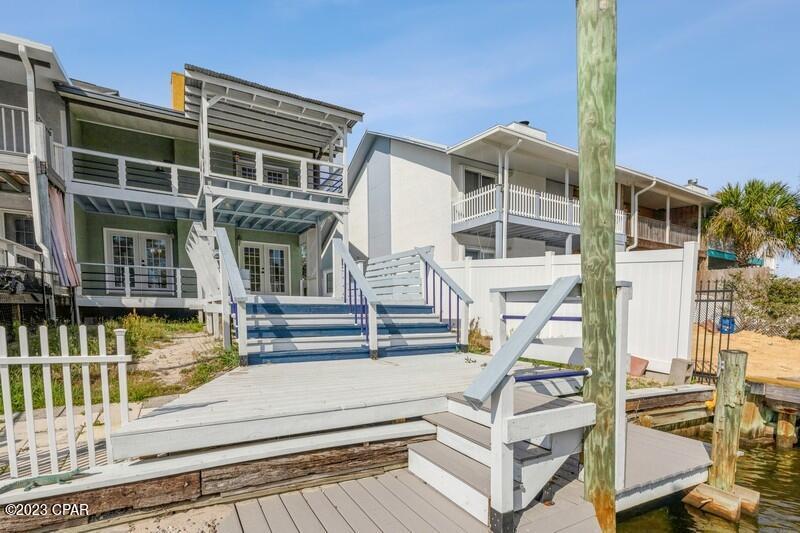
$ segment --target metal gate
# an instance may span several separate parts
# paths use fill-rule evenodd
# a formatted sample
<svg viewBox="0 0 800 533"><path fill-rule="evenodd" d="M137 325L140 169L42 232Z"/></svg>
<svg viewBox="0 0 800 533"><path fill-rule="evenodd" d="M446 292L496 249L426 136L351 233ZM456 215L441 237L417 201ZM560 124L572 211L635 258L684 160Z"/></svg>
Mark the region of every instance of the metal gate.
<svg viewBox="0 0 800 533"><path fill-rule="evenodd" d="M721 349L730 349L730 336L735 328L733 309L733 288L724 281L717 280L709 281L699 281L696 293L694 319L695 326L694 353L694 381L702 383L716 383L718 354Z"/></svg>

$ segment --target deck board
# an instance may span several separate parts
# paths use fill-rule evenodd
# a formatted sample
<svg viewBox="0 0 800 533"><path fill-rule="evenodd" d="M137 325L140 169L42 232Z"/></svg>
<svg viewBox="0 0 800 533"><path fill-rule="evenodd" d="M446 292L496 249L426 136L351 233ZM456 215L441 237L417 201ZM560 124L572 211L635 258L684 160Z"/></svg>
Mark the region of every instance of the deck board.
<svg viewBox="0 0 800 533"><path fill-rule="evenodd" d="M257 500L247 500L249 501L238 502L235 504L236 512L238 515L241 526L244 533L272 533L260 505Z"/></svg>
<svg viewBox="0 0 800 533"><path fill-rule="evenodd" d="M326 531L333 533L354 533L354 531L340 513L336 509L319 488L305 490L301 493Z"/></svg>
<svg viewBox="0 0 800 533"><path fill-rule="evenodd" d="M166 453L325 430L419 416L445 410L447 394L464 390L480 372L487 357L461 354L438 354L383 358L376 360L354 360L272 365L259 365L238 368L182 396L121 428L112 435L115 454L120 458Z"/></svg>
<svg viewBox="0 0 800 533"><path fill-rule="evenodd" d="M301 492L292 492L279 495L281 500L295 525L300 533L325 533L325 529L320 522L310 506L303 496Z"/></svg>
<svg viewBox="0 0 800 533"><path fill-rule="evenodd" d="M272 531L283 533L297 533L298 530L296 526L279 495L273 495L258 500L263 512Z"/></svg>

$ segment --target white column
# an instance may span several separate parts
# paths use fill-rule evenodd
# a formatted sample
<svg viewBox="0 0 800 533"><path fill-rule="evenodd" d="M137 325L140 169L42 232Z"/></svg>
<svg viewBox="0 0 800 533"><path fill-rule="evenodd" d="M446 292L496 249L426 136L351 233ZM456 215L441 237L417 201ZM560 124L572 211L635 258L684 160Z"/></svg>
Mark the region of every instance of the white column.
<svg viewBox="0 0 800 533"><path fill-rule="evenodd" d="M347 199L349 188L348 179L347 156L347 127L346 125L343 127L341 143L342 141L342 155L341 159L343 167L342 172L342 190L343 194Z"/></svg>
<svg viewBox="0 0 800 533"><path fill-rule="evenodd" d="M499 187L496 194L495 201L495 205L498 216L498 219L495 224L495 258L499 259L505 257L504 248L505 236L506 228L503 216L503 199L505 195L503 164L503 155L502 151L498 149L498 165L497 178ZM466 180L464 176L464 190L466 185Z"/></svg>
<svg viewBox="0 0 800 533"><path fill-rule="evenodd" d="M628 315L629 305L632 295L632 290L630 286L616 288L616 384L615 427L615 486L617 490L623 489L625 481L626 443L627 419L625 407L626 401L626 384L629 365L629 356L627 344L628 338Z"/></svg>
<svg viewBox="0 0 800 533"><path fill-rule="evenodd" d="M702 207L699 203L697 206L697 214L698 212L697 221L697 241L699 245L701 238L702 211Z"/></svg>
<svg viewBox="0 0 800 533"><path fill-rule="evenodd" d="M671 216L671 198L669 194L667 194L666 201L666 235L665 239L666 243L670 243Z"/></svg>
<svg viewBox="0 0 800 533"><path fill-rule="evenodd" d="M564 189L564 197L566 198L570 198L569 189L570 175L570 171L568 167L565 167L564 178L565 182Z"/></svg>
<svg viewBox="0 0 800 533"><path fill-rule="evenodd" d="M493 392L491 398L491 419L490 440L491 444L490 487L490 527L492 531L510 531L513 523L514 501L514 461L513 444L504 443L503 432L506 421L514 414L514 377L506 377Z"/></svg>

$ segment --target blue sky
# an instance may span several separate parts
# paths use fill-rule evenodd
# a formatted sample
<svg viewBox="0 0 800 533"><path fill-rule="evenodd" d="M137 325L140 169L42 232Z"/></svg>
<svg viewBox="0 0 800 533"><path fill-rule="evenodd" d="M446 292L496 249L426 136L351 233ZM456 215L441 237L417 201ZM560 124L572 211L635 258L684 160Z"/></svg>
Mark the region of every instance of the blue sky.
<svg viewBox="0 0 800 533"><path fill-rule="evenodd" d="M577 141L574 1L474 2L395 2L344 0L302 0L291 2L132 2L126 3L66 1L48 3L18 2L4 6L3 31L54 45L70 76L117 88L128 97L169 105L169 73L188 62L365 111L365 124L356 131L355 142L365 128L452 144L497 123L528 119L558 143L575 146ZM794 188L800 187L800 44L797 37L800 3L794 0L658 1L618 0L618 162L681 183L695 177L714 191L728 182L756 177L786 181ZM782 273L800 275L800 266L784 263Z"/></svg>

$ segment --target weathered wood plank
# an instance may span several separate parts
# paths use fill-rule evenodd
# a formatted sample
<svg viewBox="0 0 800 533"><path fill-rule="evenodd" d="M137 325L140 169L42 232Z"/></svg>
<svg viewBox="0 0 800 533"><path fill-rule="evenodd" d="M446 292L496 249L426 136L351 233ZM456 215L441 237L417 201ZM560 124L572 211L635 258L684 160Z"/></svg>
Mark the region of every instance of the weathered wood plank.
<svg viewBox="0 0 800 533"><path fill-rule="evenodd" d="M714 431L712 441L712 456L713 464L709 472L709 485L726 493L732 493L735 482L736 461L739 448L739 438L743 406L745 402L745 381L747 358L747 352L732 350L722 350L719 355L720 374L717 384L717 397L714 418Z"/></svg>
<svg viewBox="0 0 800 533"><path fill-rule="evenodd" d="M254 487L280 483L309 476L340 475L344 473L407 462L407 445L431 439L430 436L373 443L366 445L362 444L290 455L208 469L201 471L202 491L204 495L229 492L247 487Z"/></svg>
<svg viewBox="0 0 800 533"><path fill-rule="evenodd" d="M47 504L50 509L55 504L87 504L91 516L126 509L140 509L168 504L174 502L195 499L200 496L200 477L198 473L189 473L177 476L161 478L138 483L133 483L82 492L46 499L29 501L33 504ZM51 514L43 516L6 515L0 522L0 531L16 531L33 529L63 523L67 517Z"/></svg>

